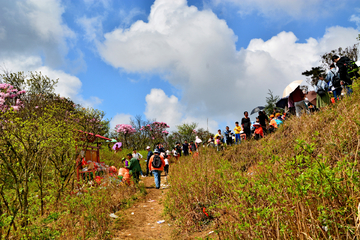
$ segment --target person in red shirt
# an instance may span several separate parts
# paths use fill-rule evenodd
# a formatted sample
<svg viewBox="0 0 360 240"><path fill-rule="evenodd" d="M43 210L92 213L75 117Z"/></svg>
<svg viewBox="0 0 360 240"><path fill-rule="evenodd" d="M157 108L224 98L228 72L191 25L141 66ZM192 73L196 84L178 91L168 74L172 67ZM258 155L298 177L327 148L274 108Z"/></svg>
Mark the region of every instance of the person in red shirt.
<svg viewBox="0 0 360 240"><path fill-rule="evenodd" d="M152 173L154 177L156 188L157 189L159 189L161 184L161 174L164 169L165 163L163 156L160 155L160 151L157 149L154 150L154 155L152 155L149 161L149 169ZM154 167L152 163L154 159L155 156L159 156L160 158L162 163L160 167L156 168Z"/></svg>
<svg viewBox="0 0 360 240"><path fill-rule="evenodd" d="M255 127L254 136L254 138L257 140L264 137L263 129L262 128L260 124L259 123L256 123L252 125Z"/></svg>
<svg viewBox="0 0 360 240"><path fill-rule="evenodd" d="M288 99L294 103L296 114L297 118L301 116L303 111L307 112L305 113L309 113L309 112L308 108L304 100L305 95L304 94L298 85L298 87L290 94Z"/></svg>

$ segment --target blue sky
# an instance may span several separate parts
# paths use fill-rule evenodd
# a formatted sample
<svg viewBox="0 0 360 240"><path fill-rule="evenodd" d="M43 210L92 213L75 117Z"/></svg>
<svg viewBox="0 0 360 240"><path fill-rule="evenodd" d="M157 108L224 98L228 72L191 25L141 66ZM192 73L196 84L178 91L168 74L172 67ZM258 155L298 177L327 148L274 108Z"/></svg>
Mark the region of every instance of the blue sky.
<svg viewBox="0 0 360 240"><path fill-rule="evenodd" d="M129 118L137 115L166 122L175 130L175 126L185 122L197 122L200 126L214 131L218 128L224 129L226 125L232 126L241 119L245 110L250 111L258 105L264 105L268 89L281 96L286 85L294 80L305 79L300 72L319 64L319 55L338 47L346 47L356 43L360 28L360 3L354 0L335 1L311 0L295 0L291 1L277 0L155 0L77 0L27 0L0 0L0 8L3 13L0 17L0 67L12 71L41 71L52 78L59 78L58 93L86 106L90 106L105 111L112 125L129 122Z"/></svg>

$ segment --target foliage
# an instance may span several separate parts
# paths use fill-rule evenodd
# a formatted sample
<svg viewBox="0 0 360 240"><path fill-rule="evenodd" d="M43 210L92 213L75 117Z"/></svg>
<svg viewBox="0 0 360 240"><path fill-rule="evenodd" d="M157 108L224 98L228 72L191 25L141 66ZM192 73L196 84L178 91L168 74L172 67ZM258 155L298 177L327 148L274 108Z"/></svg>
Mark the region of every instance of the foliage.
<svg viewBox="0 0 360 240"><path fill-rule="evenodd" d="M276 103L279 101L280 97L278 96L274 96L272 91L269 89L268 95L270 96L268 97L266 97L266 103L264 111L265 111L267 115L269 115L273 113L273 109L276 108Z"/></svg>
<svg viewBox="0 0 360 240"><path fill-rule="evenodd" d="M145 136L149 138L151 142L151 145L154 145L159 142L166 142L166 138L169 133L169 132L165 129L170 127L164 122L158 122L156 121L141 127L139 131L143 131L145 135Z"/></svg>
<svg viewBox="0 0 360 240"><path fill-rule="evenodd" d="M181 141L182 140L186 140L188 141L195 140L196 132L196 128L198 125L197 123L193 122L191 123L184 123L181 125L176 126L179 134L180 134L182 138L181 140L179 139L180 143Z"/></svg>
<svg viewBox="0 0 360 240"><path fill-rule="evenodd" d="M358 208L360 196L359 148L360 130L359 106L360 96L360 88L358 82L354 82L354 94L312 115L305 115L300 118L293 117L285 121L284 126L275 133L260 141L246 141L228 151L218 153L211 149L204 148L197 159L189 164L176 165L172 167L171 183L172 189L165 200L165 213L175 221L181 234L195 231L214 230L219 239L278 239L282 238L325 239L356 239L360 237L358 217Z"/></svg>
<svg viewBox="0 0 360 240"><path fill-rule="evenodd" d="M307 80L310 85L316 85L317 81L320 76L324 75L325 71L325 69L324 68L319 66L320 67L312 67L312 69L304 72L301 74L308 77Z"/></svg>
<svg viewBox="0 0 360 240"><path fill-rule="evenodd" d="M12 85L5 83L1 84L0 85L0 111L4 112L12 108L14 110L18 112L19 108L23 107L23 104L20 99L20 96L26 92L27 91L23 90L20 91L12 86Z"/></svg>

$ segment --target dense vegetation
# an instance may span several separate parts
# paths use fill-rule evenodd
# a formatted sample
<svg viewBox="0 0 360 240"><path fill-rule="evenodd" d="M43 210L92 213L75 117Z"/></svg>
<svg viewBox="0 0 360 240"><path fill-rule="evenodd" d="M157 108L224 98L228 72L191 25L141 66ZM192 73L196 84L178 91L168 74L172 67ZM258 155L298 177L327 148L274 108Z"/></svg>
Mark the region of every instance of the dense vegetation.
<svg viewBox="0 0 360 240"><path fill-rule="evenodd" d="M274 134L259 141L248 141L218 154L211 149L203 149L199 157L173 167L171 173L171 182L172 190L166 198L166 213L177 222L179 233L199 231L206 229L214 230L221 239L324 239L350 239L359 238L360 196L360 167L359 163L360 131L360 89L358 83L354 83L354 94L312 115L305 115L300 118L292 117Z"/></svg>

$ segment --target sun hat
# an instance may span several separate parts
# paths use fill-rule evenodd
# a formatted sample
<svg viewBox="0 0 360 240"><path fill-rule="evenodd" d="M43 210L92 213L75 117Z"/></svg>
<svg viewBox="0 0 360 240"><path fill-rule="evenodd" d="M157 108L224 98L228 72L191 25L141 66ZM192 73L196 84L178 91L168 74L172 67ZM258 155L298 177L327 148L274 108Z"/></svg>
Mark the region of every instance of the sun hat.
<svg viewBox="0 0 360 240"><path fill-rule="evenodd" d="M273 118L274 118L274 115L272 114L268 117Z"/></svg>
<svg viewBox="0 0 360 240"><path fill-rule="evenodd" d="M155 148L154 153L160 153L160 152L157 148L156 150Z"/></svg>
<svg viewBox="0 0 360 240"><path fill-rule="evenodd" d="M260 123L254 123L253 126L261 126Z"/></svg>
<svg viewBox="0 0 360 240"><path fill-rule="evenodd" d="M147 146L146 149L150 149L150 146Z"/></svg>

